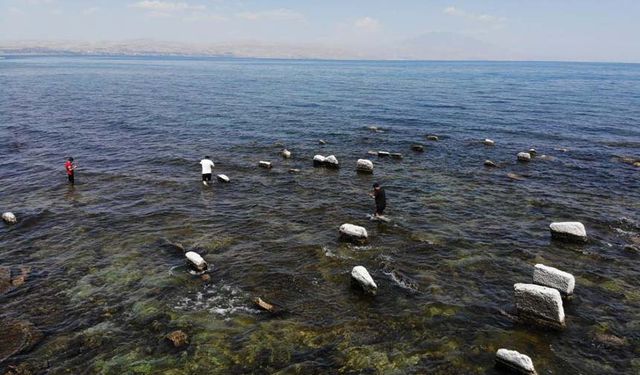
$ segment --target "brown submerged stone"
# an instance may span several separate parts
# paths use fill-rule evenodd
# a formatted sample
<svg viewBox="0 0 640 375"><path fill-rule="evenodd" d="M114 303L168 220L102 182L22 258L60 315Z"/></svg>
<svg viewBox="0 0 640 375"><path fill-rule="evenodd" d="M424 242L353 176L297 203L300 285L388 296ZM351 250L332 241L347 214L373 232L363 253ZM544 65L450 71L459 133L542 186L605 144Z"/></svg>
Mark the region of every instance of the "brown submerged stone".
<svg viewBox="0 0 640 375"><path fill-rule="evenodd" d="M43 335L34 325L27 321L22 321L10 319L5 319L0 321L0 331L1 335L0 340L0 363L4 362L5 360L14 355L28 350L36 344L42 339Z"/></svg>
<svg viewBox="0 0 640 375"><path fill-rule="evenodd" d="M173 345L173 346L177 348L182 347L188 344L188 335L182 331L180 330L176 330L166 335L166 339L170 341Z"/></svg>

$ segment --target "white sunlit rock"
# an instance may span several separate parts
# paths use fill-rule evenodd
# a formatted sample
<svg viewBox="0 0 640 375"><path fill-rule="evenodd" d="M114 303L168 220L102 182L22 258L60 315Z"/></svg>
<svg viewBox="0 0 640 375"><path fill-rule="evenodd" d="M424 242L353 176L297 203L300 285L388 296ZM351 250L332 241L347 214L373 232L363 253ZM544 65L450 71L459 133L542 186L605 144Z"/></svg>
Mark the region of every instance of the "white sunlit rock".
<svg viewBox="0 0 640 375"><path fill-rule="evenodd" d="M489 167L497 167L497 166L493 161L489 160L485 160L484 162L484 166Z"/></svg>
<svg viewBox="0 0 640 375"><path fill-rule="evenodd" d="M536 284L553 288L557 290L564 295L572 295L575 285L575 279L573 275L555 268L546 266L542 264L536 264L534 268L533 279L533 283Z"/></svg>
<svg viewBox="0 0 640 375"><path fill-rule="evenodd" d="M291 152L289 150L285 149L284 148L281 152L282 157L287 158L291 158Z"/></svg>
<svg viewBox="0 0 640 375"><path fill-rule="evenodd" d="M11 212L6 212L2 214L2 220L8 224L13 224L17 223L17 219L15 215Z"/></svg>
<svg viewBox="0 0 640 375"><path fill-rule="evenodd" d="M586 230L583 224L579 222L555 222L550 224L550 229L552 238L565 241L582 242L587 242L587 237Z"/></svg>
<svg viewBox="0 0 640 375"><path fill-rule="evenodd" d="M418 152L424 152L424 147L423 145L415 144L411 146L411 148L412 150Z"/></svg>
<svg viewBox="0 0 640 375"><path fill-rule="evenodd" d="M339 163L337 158L333 155L330 155L325 158L324 165L329 168L339 168Z"/></svg>
<svg viewBox="0 0 640 375"><path fill-rule="evenodd" d="M223 174L219 174L215 177L217 177L218 181L225 183L231 182L230 181L229 177Z"/></svg>
<svg viewBox="0 0 640 375"><path fill-rule="evenodd" d="M339 231L341 239L356 242L363 242L367 240L368 236L367 230L363 227L346 223L340 226Z"/></svg>
<svg viewBox="0 0 640 375"><path fill-rule="evenodd" d="M535 375L536 373L533 363L530 357L526 355L520 353L514 350L510 350L502 348L496 352L496 356L495 360L498 365L505 367L514 372L520 374Z"/></svg>
<svg viewBox="0 0 640 375"><path fill-rule="evenodd" d="M313 158L313 163L316 167L324 165L324 163L326 159L324 156L320 155L315 155Z"/></svg>
<svg viewBox="0 0 640 375"><path fill-rule="evenodd" d="M390 153L385 151L378 151L377 154L379 157L386 157L390 156Z"/></svg>
<svg viewBox="0 0 640 375"><path fill-rule="evenodd" d="M270 162L264 161L259 161L259 165L260 167L269 169L272 168L272 164Z"/></svg>
<svg viewBox="0 0 640 375"><path fill-rule="evenodd" d="M439 137L435 135L428 135L426 138L429 140L435 141L439 141Z"/></svg>
<svg viewBox="0 0 640 375"><path fill-rule="evenodd" d="M400 153L390 153L391 158L396 159L403 159L403 155Z"/></svg>
<svg viewBox="0 0 640 375"><path fill-rule="evenodd" d="M360 172L367 173L373 173L373 170L374 166L372 161L365 159L358 159L357 161L356 170Z"/></svg>
<svg viewBox="0 0 640 375"><path fill-rule="evenodd" d="M352 279L368 294L375 295L377 291L377 285L365 267L361 266L355 266L352 270L351 275Z"/></svg>
<svg viewBox="0 0 640 375"><path fill-rule="evenodd" d="M514 296L516 308L519 316L524 319L540 326L561 329L565 327L565 318L562 300L559 290L543 286L531 284L518 283L514 285Z"/></svg>
<svg viewBox="0 0 640 375"><path fill-rule="evenodd" d="M517 154L517 158L519 162L520 161L527 162L531 160L531 154L527 152L521 152Z"/></svg>
<svg viewBox="0 0 640 375"><path fill-rule="evenodd" d="M489 146L493 146L495 145L495 141L492 140L487 138L488 139L484 139L483 144Z"/></svg>
<svg viewBox="0 0 640 375"><path fill-rule="evenodd" d="M188 262L198 271L202 271L206 270L208 266L206 262L198 253L192 251L188 251L190 252L185 253L185 258L186 256Z"/></svg>

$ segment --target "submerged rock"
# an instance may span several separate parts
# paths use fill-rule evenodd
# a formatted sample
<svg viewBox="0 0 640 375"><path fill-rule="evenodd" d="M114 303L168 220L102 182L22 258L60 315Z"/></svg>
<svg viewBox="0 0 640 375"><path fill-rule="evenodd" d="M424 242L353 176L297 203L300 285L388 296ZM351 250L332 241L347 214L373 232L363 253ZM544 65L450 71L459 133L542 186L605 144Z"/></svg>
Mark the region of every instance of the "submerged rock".
<svg viewBox="0 0 640 375"><path fill-rule="evenodd" d="M366 242L367 238L368 238L368 234L366 228L346 223L341 225L339 229L340 239L353 242L360 243Z"/></svg>
<svg viewBox="0 0 640 375"><path fill-rule="evenodd" d="M484 145L489 146L493 146L495 145L495 141L494 141L490 139L484 139L483 142Z"/></svg>
<svg viewBox="0 0 640 375"><path fill-rule="evenodd" d="M0 364L12 356L28 350L36 344L42 339L43 335L34 325L27 321L14 320L9 318L0 320L0 331L2 334L2 338L0 341Z"/></svg>
<svg viewBox="0 0 640 375"><path fill-rule="evenodd" d="M528 153L529 153L531 157L535 157L537 154L537 153L536 149L532 148L531 147L528 151Z"/></svg>
<svg viewBox="0 0 640 375"><path fill-rule="evenodd" d="M284 148L281 152L281 156L285 158L291 158L291 152L289 150L285 149Z"/></svg>
<svg viewBox="0 0 640 375"><path fill-rule="evenodd" d="M508 172L507 177L513 180L522 181L526 179L524 177L514 173L509 173Z"/></svg>
<svg viewBox="0 0 640 375"><path fill-rule="evenodd" d="M204 271L208 268L208 264L207 263L198 253L191 251L188 252L184 254L191 266L193 266L197 271L201 272Z"/></svg>
<svg viewBox="0 0 640 375"><path fill-rule="evenodd" d="M565 153L563 152L567 152L570 151L566 148L556 148L553 150L559 151Z"/></svg>
<svg viewBox="0 0 640 375"><path fill-rule="evenodd" d="M435 135L427 135L426 139L433 141L439 141L439 137Z"/></svg>
<svg viewBox="0 0 640 375"><path fill-rule="evenodd" d="M181 330L178 330L171 332L165 336L168 341L172 343L175 348L179 348L184 346L188 344L188 335L182 331Z"/></svg>
<svg viewBox="0 0 640 375"><path fill-rule="evenodd" d="M361 266L356 266L352 269L351 276L352 280L356 282L363 290L366 294L375 295L377 292L377 286L376 284L365 267Z"/></svg>
<svg viewBox="0 0 640 375"><path fill-rule="evenodd" d="M374 169L373 163L372 161L365 159L358 159L357 162L356 169L358 172L367 173L373 173L373 167Z"/></svg>
<svg viewBox="0 0 640 375"><path fill-rule="evenodd" d="M9 224L13 224L17 223L17 219L15 215L11 212L6 212L2 214L2 218L5 223Z"/></svg>
<svg viewBox="0 0 640 375"><path fill-rule="evenodd" d="M259 165L260 167L269 169L272 168L272 164L270 162L264 161L259 161Z"/></svg>
<svg viewBox="0 0 640 375"><path fill-rule="evenodd" d="M320 146L321 145L325 145L327 142L321 139L319 141Z"/></svg>
<svg viewBox="0 0 640 375"><path fill-rule="evenodd" d="M496 358L495 358L497 367L502 367L511 371L518 374L535 375L537 374L533 365L532 361L530 357L513 350L501 348L496 353Z"/></svg>
<svg viewBox="0 0 640 375"><path fill-rule="evenodd" d="M493 161L489 160L485 160L484 162L484 166L489 167L497 167L497 163L496 165Z"/></svg>
<svg viewBox="0 0 640 375"><path fill-rule="evenodd" d="M390 153L391 158L396 159L403 159L403 155L400 153Z"/></svg>
<svg viewBox="0 0 640 375"><path fill-rule="evenodd" d="M367 154L373 156L377 156L378 154L378 152L376 151L369 150L368 152L367 150Z"/></svg>
<svg viewBox="0 0 640 375"><path fill-rule="evenodd" d="M378 151L377 153L378 157L386 157L390 156L390 153L385 151Z"/></svg>
<svg viewBox="0 0 640 375"><path fill-rule="evenodd" d="M550 228L551 234L553 239L564 241L575 242L587 242L587 236L585 228L583 224L579 222L555 222L550 224Z"/></svg>
<svg viewBox="0 0 640 375"><path fill-rule="evenodd" d="M531 154L527 152L521 152L517 154L517 157L518 161L527 162L529 162L531 159Z"/></svg>
<svg viewBox="0 0 640 375"><path fill-rule="evenodd" d="M292 168L293 169L289 169L288 172L292 174L299 173L300 171L300 169Z"/></svg>
<svg viewBox="0 0 640 375"><path fill-rule="evenodd" d="M0 267L0 294L2 294L8 290L12 288L11 272L10 268L6 267Z"/></svg>
<svg viewBox="0 0 640 375"><path fill-rule="evenodd" d="M542 264L536 264L534 268L533 279L533 283L536 284L553 288L557 290L563 295L567 296L572 294L575 286L575 279L573 275L555 268L546 266Z"/></svg>
<svg viewBox="0 0 640 375"><path fill-rule="evenodd" d="M259 297L258 297L254 299L254 304L261 309L271 313L275 313L276 312L276 308L275 306L271 304L266 302Z"/></svg>
<svg viewBox="0 0 640 375"><path fill-rule="evenodd" d="M632 164L636 167L640 167L640 161L637 161Z"/></svg>
<svg viewBox="0 0 640 375"><path fill-rule="evenodd" d="M218 174L217 177L218 181L225 183L231 182L230 181L229 177L223 174Z"/></svg>
<svg viewBox="0 0 640 375"><path fill-rule="evenodd" d="M419 144L415 144L411 146L411 149L416 152L424 152L424 146Z"/></svg>
<svg viewBox="0 0 640 375"><path fill-rule="evenodd" d="M333 155L330 155L325 158L324 165L329 168L339 168L339 163L337 158Z"/></svg>
<svg viewBox="0 0 640 375"><path fill-rule="evenodd" d="M382 130L377 126L368 126L367 129L374 132L379 132Z"/></svg>
<svg viewBox="0 0 640 375"><path fill-rule="evenodd" d="M565 316L561 296L558 290L543 286L532 284L518 283L514 285L514 295L516 308L521 319L528 321L540 326L558 329L564 328L565 324Z"/></svg>

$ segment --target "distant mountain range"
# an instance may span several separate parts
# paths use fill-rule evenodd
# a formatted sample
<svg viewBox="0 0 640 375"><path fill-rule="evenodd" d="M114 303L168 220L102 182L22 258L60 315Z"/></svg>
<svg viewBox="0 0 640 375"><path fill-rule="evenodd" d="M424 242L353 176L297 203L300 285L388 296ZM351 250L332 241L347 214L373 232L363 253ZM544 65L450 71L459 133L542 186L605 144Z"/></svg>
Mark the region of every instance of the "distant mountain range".
<svg viewBox="0 0 640 375"><path fill-rule="evenodd" d="M90 42L84 41L50 41L38 40L0 41L0 54L42 54L53 55L68 54L91 55L153 55L176 56L226 56L230 57L335 59L418 60L511 60L518 59L517 55L476 39L453 33L428 33L417 37L392 43L382 43L357 46L353 45L303 44L269 43L254 41L231 43L203 44L149 40L105 41Z"/></svg>

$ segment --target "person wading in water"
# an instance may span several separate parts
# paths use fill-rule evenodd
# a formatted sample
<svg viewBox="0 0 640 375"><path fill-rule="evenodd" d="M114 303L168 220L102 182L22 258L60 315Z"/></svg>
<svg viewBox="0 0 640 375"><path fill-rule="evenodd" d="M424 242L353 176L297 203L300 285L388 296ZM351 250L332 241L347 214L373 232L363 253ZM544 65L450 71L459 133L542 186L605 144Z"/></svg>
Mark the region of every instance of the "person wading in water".
<svg viewBox="0 0 640 375"><path fill-rule="evenodd" d="M385 190L381 187L379 183L373 183L373 191L370 195L375 198L376 210L374 216L379 217L383 216L386 205L386 195Z"/></svg>
<svg viewBox="0 0 640 375"><path fill-rule="evenodd" d="M65 163L65 168L68 178L69 183L74 186L74 172L77 167L74 163L74 161L73 157L69 157L67 161Z"/></svg>

